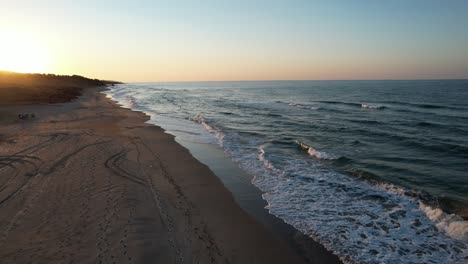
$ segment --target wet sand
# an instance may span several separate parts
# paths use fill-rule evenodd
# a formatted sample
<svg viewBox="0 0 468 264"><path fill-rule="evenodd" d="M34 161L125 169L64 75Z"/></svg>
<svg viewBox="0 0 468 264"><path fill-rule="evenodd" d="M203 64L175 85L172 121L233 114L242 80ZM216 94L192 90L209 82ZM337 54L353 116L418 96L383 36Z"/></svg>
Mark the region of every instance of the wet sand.
<svg viewBox="0 0 468 264"><path fill-rule="evenodd" d="M208 167L198 161L184 148L175 142L173 137L158 127L144 123L149 118L142 113L121 108L98 91L103 88L84 88L82 96L72 102L56 104L1 105L0 111L0 257L4 263L257 263L303 263L302 259L283 241L278 239L239 207L230 193ZM18 119L18 114L34 113L36 118Z"/></svg>

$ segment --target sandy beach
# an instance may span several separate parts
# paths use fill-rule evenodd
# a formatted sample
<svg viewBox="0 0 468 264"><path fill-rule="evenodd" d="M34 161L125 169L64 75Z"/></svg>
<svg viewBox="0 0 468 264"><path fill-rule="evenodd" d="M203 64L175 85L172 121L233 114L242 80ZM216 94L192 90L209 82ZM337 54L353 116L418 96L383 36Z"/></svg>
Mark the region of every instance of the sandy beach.
<svg viewBox="0 0 468 264"><path fill-rule="evenodd" d="M281 264L468 263L468 29L468 1L353 1L23 1L4 1L0 11L0 264L53 263L181 263Z"/></svg>
<svg viewBox="0 0 468 264"><path fill-rule="evenodd" d="M209 168L194 159L186 149L176 143L173 137L158 127L143 123L149 119L145 114L121 108L100 92L104 88L84 88L81 97L68 103L44 104L2 105L0 110L0 255L3 263L288 263L300 263L304 262L284 242L276 238L237 205L231 194ZM18 114L34 114L34 118L19 119Z"/></svg>

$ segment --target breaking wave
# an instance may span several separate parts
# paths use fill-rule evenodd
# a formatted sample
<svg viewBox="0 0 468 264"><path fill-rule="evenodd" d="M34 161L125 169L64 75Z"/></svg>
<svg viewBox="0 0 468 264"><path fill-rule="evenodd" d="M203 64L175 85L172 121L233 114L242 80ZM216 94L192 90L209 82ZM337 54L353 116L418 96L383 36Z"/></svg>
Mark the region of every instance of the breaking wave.
<svg viewBox="0 0 468 264"><path fill-rule="evenodd" d="M312 156L318 159L334 160L338 158L337 157L333 155L320 151L319 151L308 145L304 143L299 141L295 141L299 146L301 149L306 151L308 155Z"/></svg>
<svg viewBox="0 0 468 264"><path fill-rule="evenodd" d="M224 134L218 130L208 124L205 119L201 114L197 114L193 120L194 121L201 124L205 129L205 130L214 135L216 139L218 144L222 147L223 146L223 142Z"/></svg>
<svg viewBox="0 0 468 264"><path fill-rule="evenodd" d="M462 218L454 214L448 214L442 211L441 209L432 207L421 202L420 205L420 209L425 212L428 218L434 222L439 230L447 233L451 237L459 240L468 242L468 221L463 220Z"/></svg>

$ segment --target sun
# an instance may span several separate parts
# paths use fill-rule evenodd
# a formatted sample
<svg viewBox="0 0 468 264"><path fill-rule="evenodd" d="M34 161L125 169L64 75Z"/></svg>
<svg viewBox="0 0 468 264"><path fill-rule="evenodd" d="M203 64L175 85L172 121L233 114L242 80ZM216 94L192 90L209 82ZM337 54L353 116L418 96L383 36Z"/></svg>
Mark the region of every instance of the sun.
<svg viewBox="0 0 468 264"><path fill-rule="evenodd" d="M7 30L0 28L0 70L3 70L24 73L45 73L48 71L49 63L49 59L47 48L36 34L30 34L23 32Z"/></svg>

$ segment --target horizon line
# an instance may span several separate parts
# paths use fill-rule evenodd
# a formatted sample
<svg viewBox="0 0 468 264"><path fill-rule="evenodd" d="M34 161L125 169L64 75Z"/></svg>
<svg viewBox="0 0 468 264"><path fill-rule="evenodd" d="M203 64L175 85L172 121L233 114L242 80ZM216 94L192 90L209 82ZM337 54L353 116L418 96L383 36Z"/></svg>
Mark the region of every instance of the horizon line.
<svg viewBox="0 0 468 264"><path fill-rule="evenodd" d="M297 81L295 82L302 81L463 81L468 80L468 78L438 78L424 79L420 79L414 78L416 79L269 79L247 80L202 80L194 81L196 80L178 81L118 81L125 83L187 83L220 82L278 82Z"/></svg>
<svg viewBox="0 0 468 264"><path fill-rule="evenodd" d="M107 78L91 77L77 73L71 74L58 73L46 72L20 72L8 70L0 69L0 72L14 73L19 74L32 74L55 75L71 76L76 75L93 79L98 79L102 81L112 81L126 83L186 83L219 82L269 82L306 81L459 81L468 80L468 76L463 78L404 78L400 79L396 78L382 79L375 78L363 79L272 79L236 80L192 80L170 81L127 81L116 80L111 78Z"/></svg>

